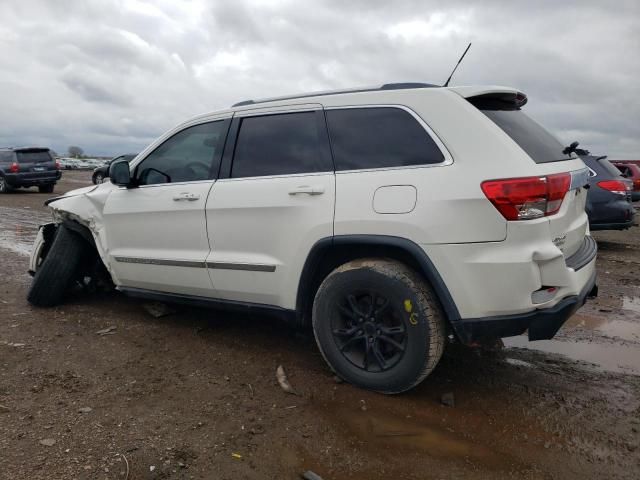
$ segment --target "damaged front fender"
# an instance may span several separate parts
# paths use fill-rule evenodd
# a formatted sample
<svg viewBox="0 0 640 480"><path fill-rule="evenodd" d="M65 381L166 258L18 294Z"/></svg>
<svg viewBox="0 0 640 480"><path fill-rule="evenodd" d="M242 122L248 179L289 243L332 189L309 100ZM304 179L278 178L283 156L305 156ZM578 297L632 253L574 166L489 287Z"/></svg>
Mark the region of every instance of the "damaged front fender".
<svg viewBox="0 0 640 480"><path fill-rule="evenodd" d="M107 254L107 241L103 218L104 206L109 195L114 186L108 183L72 190L63 196L50 199L45 203L52 211L55 224L64 224L77 231L83 236L89 234L91 238L87 238L95 247L97 252L106 268L110 272Z"/></svg>
<svg viewBox="0 0 640 480"><path fill-rule="evenodd" d="M55 231L58 225L55 223L49 223L40 226L37 233L30 256L28 272L33 277L41 262L45 257L51 245Z"/></svg>

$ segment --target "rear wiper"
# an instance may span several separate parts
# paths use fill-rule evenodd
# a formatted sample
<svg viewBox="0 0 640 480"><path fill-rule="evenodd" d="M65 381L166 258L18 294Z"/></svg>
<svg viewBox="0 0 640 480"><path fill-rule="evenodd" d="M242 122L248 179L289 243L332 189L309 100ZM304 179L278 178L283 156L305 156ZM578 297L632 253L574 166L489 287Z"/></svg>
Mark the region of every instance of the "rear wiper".
<svg viewBox="0 0 640 480"><path fill-rule="evenodd" d="M568 146L563 149L562 153L566 155L568 155L575 152L578 146L579 146L579 142L575 141Z"/></svg>

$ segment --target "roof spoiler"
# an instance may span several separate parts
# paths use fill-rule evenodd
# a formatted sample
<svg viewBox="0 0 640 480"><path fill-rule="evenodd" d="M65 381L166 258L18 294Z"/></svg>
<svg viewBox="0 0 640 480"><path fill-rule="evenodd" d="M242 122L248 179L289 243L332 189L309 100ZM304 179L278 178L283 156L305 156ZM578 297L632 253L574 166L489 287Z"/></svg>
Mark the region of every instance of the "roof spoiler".
<svg viewBox="0 0 640 480"><path fill-rule="evenodd" d="M475 106L491 104L498 106L498 105L518 109L524 106L528 100L527 96L521 92L497 92L493 93L489 93L465 98Z"/></svg>

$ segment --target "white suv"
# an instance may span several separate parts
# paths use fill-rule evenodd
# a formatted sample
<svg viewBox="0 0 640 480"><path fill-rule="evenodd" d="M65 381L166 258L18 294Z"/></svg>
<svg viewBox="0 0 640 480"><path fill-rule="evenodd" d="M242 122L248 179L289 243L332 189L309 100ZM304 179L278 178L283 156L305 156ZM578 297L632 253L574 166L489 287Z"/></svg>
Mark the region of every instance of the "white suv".
<svg viewBox="0 0 640 480"><path fill-rule="evenodd" d="M242 102L227 110L196 117L165 134L129 163L120 161L111 166L111 183L79 189L49 201L56 222L40 229L29 267L35 276L27 299L37 307L57 304L76 279L94 275L96 265L106 270L118 290L132 296L201 305L257 309L312 325L320 352L337 375L361 387L387 393L402 392L420 383L439 362L446 340L469 344L523 333L526 329L531 340L551 338L590 293L595 295L595 243L589 235L585 205L588 171L581 160L521 110L527 99L520 91L502 87L438 87L426 84L388 84L380 87Z"/></svg>

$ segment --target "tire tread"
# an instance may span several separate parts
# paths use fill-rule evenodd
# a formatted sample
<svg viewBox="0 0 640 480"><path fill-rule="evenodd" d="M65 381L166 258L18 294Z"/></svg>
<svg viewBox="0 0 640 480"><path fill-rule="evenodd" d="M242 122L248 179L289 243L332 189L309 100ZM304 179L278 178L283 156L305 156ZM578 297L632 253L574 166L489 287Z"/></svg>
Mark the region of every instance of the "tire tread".
<svg viewBox="0 0 640 480"><path fill-rule="evenodd" d="M383 258L367 258L354 260L346 263L337 268L327 276L316 293L316 298L320 295L323 288L327 286L333 276L353 269L370 268L392 279L405 283L414 291L418 301L422 307L426 309L429 328L429 334L427 338L428 348L428 353L425 357L420 373L413 382L400 388L378 391L385 394L398 394L410 390L422 382L434 369L443 355L446 340L444 318L439 302L435 293L428 283L416 272L404 264L395 260ZM315 325L318 320L314 314L312 321L314 325L314 335L320 351L325 361L330 364L318 340Z"/></svg>

